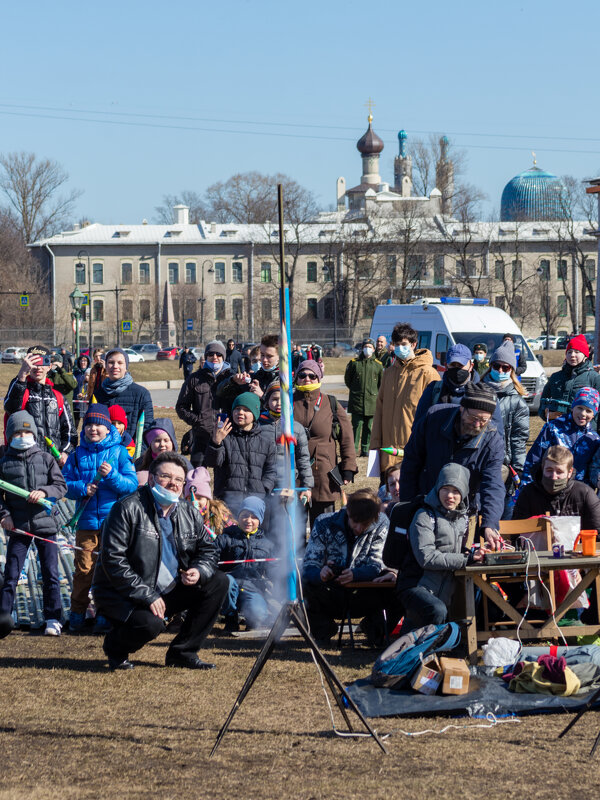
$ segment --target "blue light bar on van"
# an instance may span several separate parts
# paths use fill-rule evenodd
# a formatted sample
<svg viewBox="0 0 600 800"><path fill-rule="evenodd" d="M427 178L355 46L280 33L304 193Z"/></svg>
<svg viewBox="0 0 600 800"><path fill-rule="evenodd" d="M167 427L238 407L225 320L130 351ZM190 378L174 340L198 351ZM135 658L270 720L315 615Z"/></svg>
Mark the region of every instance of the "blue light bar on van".
<svg viewBox="0 0 600 800"><path fill-rule="evenodd" d="M471 298L443 297L440 298L440 303L444 304L461 305L473 305L484 306L489 304L489 299Z"/></svg>

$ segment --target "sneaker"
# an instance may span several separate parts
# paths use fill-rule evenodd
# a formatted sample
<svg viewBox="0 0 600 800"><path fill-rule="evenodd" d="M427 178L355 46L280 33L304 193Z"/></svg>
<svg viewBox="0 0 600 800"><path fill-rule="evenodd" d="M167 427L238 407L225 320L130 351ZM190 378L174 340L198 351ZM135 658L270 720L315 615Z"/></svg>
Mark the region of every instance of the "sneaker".
<svg viewBox="0 0 600 800"><path fill-rule="evenodd" d="M62 631L62 625L59 620L51 619L46 622L44 634L47 636L60 636Z"/></svg>
<svg viewBox="0 0 600 800"><path fill-rule="evenodd" d="M80 613L71 611L69 619L69 630L74 633L78 633L82 631L84 627L85 621L85 613Z"/></svg>
<svg viewBox="0 0 600 800"><path fill-rule="evenodd" d="M92 630L92 634L104 634L108 632L112 629L112 625L106 618L101 615L97 615L95 619L95 623Z"/></svg>

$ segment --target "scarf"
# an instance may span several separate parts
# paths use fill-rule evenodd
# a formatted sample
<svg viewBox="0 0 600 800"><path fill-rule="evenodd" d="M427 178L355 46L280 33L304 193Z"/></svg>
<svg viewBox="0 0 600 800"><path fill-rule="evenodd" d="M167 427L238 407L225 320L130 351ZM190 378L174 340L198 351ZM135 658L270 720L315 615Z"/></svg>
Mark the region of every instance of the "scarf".
<svg viewBox="0 0 600 800"><path fill-rule="evenodd" d="M104 379L101 385L105 393L111 398L120 394L134 382L131 374L127 372L124 377L116 380L112 380L108 378Z"/></svg>

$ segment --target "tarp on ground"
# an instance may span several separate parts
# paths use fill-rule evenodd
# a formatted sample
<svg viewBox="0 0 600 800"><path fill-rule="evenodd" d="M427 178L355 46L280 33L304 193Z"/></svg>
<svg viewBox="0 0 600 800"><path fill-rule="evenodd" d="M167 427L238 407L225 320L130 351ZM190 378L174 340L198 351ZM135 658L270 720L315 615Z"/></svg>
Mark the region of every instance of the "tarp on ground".
<svg viewBox="0 0 600 800"><path fill-rule="evenodd" d="M487 674L485 669L479 668L471 672L470 692L464 695L424 695L409 689L396 690L385 688L375 688L368 678L357 680L345 689L366 717L449 715L468 715L474 717L485 717L489 712L499 717L550 712L577 711L586 704L595 690L568 697L563 697L539 694L516 693L509 690L508 685L500 677ZM594 709L600 709L600 697L594 705Z"/></svg>

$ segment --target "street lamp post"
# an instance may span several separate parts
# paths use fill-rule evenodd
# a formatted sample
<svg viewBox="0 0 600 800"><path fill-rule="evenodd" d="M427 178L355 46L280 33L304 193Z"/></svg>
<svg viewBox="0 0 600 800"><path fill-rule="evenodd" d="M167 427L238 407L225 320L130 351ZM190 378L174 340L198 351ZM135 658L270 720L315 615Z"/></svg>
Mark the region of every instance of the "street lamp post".
<svg viewBox="0 0 600 800"><path fill-rule="evenodd" d="M236 344L239 343L239 329L240 317L239 312L235 312L236 333Z"/></svg>
<svg viewBox="0 0 600 800"><path fill-rule="evenodd" d="M77 255L79 263L81 264L81 259L85 256L87 263L87 272L88 294L88 309L87 309L89 325L89 336L88 345L90 356L91 356L93 344L92 337L92 310L91 287L90 258L89 253L85 250L80 250Z"/></svg>
<svg viewBox="0 0 600 800"><path fill-rule="evenodd" d="M206 264L209 264L208 274L214 273L213 263L209 258L202 263L201 290L202 295L199 301L201 303L200 316L200 343L204 345L204 308L205 304L204 283L204 278L205 274L204 269Z"/></svg>
<svg viewBox="0 0 600 800"><path fill-rule="evenodd" d="M337 290L336 292L337 284L337 274L335 257L324 263L323 270L329 277L332 282L333 290L333 347L337 347Z"/></svg>
<svg viewBox="0 0 600 800"><path fill-rule="evenodd" d="M73 292L70 293L69 297L73 311L73 315L75 319L75 345L76 357L79 357L80 345L80 311L84 298L83 293L76 287Z"/></svg>

